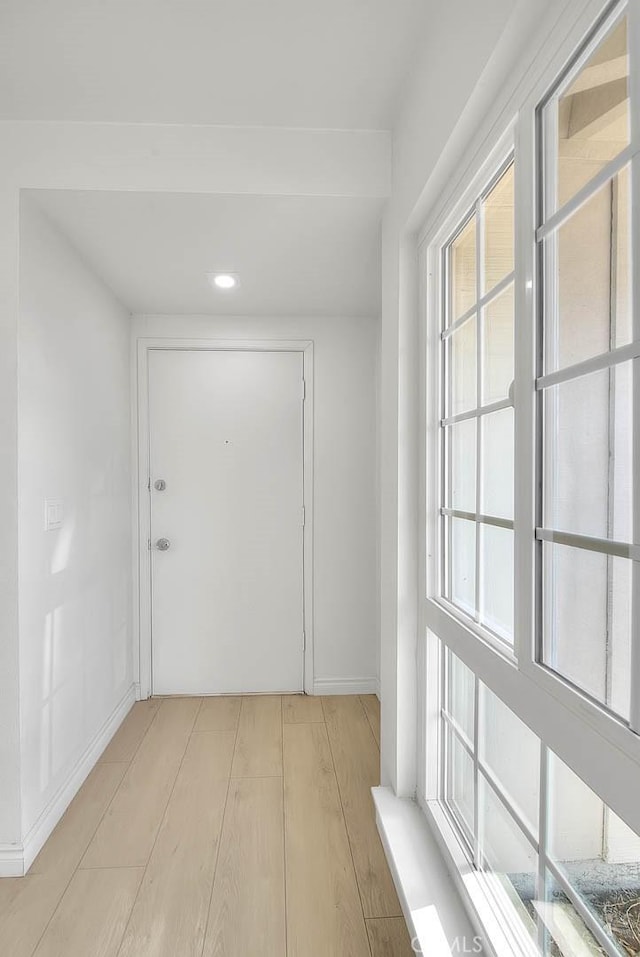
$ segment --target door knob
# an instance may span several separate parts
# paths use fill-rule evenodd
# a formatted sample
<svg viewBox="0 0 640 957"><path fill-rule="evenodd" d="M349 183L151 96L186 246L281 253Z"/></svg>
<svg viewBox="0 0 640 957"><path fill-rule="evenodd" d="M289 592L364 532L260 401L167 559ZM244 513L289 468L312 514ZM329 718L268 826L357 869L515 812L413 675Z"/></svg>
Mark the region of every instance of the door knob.
<svg viewBox="0 0 640 957"><path fill-rule="evenodd" d="M156 543L156 548L161 551L167 551L170 547L170 541L166 538L159 538Z"/></svg>

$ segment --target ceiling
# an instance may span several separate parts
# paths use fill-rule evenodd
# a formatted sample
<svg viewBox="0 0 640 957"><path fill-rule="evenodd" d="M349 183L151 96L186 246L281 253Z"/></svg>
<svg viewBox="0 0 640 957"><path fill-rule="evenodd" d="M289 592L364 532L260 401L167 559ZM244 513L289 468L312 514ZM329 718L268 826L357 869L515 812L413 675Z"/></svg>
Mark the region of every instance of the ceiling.
<svg viewBox="0 0 640 957"><path fill-rule="evenodd" d="M390 129L400 88L438 7L429 0L100 0L4 0L0 6L0 118L9 119L248 125L343 129Z"/></svg>
<svg viewBox="0 0 640 957"><path fill-rule="evenodd" d="M26 194L37 203L123 303L134 313L153 313L302 316L378 316L380 308L380 199L317 197L246 196L96 191L30 190ZM239 273L241 287L231 293L212 289L207 274L215 270Z"/></svg>

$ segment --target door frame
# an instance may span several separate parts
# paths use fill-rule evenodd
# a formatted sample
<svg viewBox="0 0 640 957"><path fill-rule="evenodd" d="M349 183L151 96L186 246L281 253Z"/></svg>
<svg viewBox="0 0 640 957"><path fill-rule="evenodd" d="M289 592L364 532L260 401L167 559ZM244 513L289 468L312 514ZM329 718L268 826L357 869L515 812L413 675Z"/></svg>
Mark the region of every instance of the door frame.
<svg viewBox="0 0 640 957"><path fill-rule="evenodd" d="M151 558L150 431L149 408L149 356L152 351L199 351L296 352L302 354L305 389L303 412L303 502L305 519L303 533L303 685L305 693L313 694L314 675L313 606L313 449L314 398L313 379L313 341L308 339L293 340L269 339L237 339L154 337L141 337L136 340L133 358L134 393L133 452L134 464L133 514L134 522L134 608L133 623L134 677L137 700L147 699L152 694L152 621Z"/></svg>

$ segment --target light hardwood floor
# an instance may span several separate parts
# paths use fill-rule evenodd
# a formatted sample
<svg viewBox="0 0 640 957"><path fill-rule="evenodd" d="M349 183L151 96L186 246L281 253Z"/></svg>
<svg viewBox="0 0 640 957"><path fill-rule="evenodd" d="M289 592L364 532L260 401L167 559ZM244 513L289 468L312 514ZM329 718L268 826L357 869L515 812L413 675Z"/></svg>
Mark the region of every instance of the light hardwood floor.
<svg viewBox="0 0 640 957"><path fill-rule="evenodd" d="M253 696L249 697L152 699L134 706L24 879L0 879L0 954L15 957L295 957L411 957L413 951L376 828L370 789L378 781L380 709L375 696L309 698L301 696Z"/></svg>

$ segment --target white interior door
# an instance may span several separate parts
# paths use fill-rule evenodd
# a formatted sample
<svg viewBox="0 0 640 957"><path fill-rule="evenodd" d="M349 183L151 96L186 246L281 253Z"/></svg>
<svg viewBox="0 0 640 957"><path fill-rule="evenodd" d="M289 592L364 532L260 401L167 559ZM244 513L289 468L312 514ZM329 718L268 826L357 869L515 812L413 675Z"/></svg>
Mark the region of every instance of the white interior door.
<svg viewBox="0 0 640 957"><path fill-rule="evenodd" d="M154 694L202 694L301 691L303 681L303 355L296 352L151 350L149 354L149 391L152 575L152 685ZM156 547L160 538L169 541L166 551Z"/></svg>

